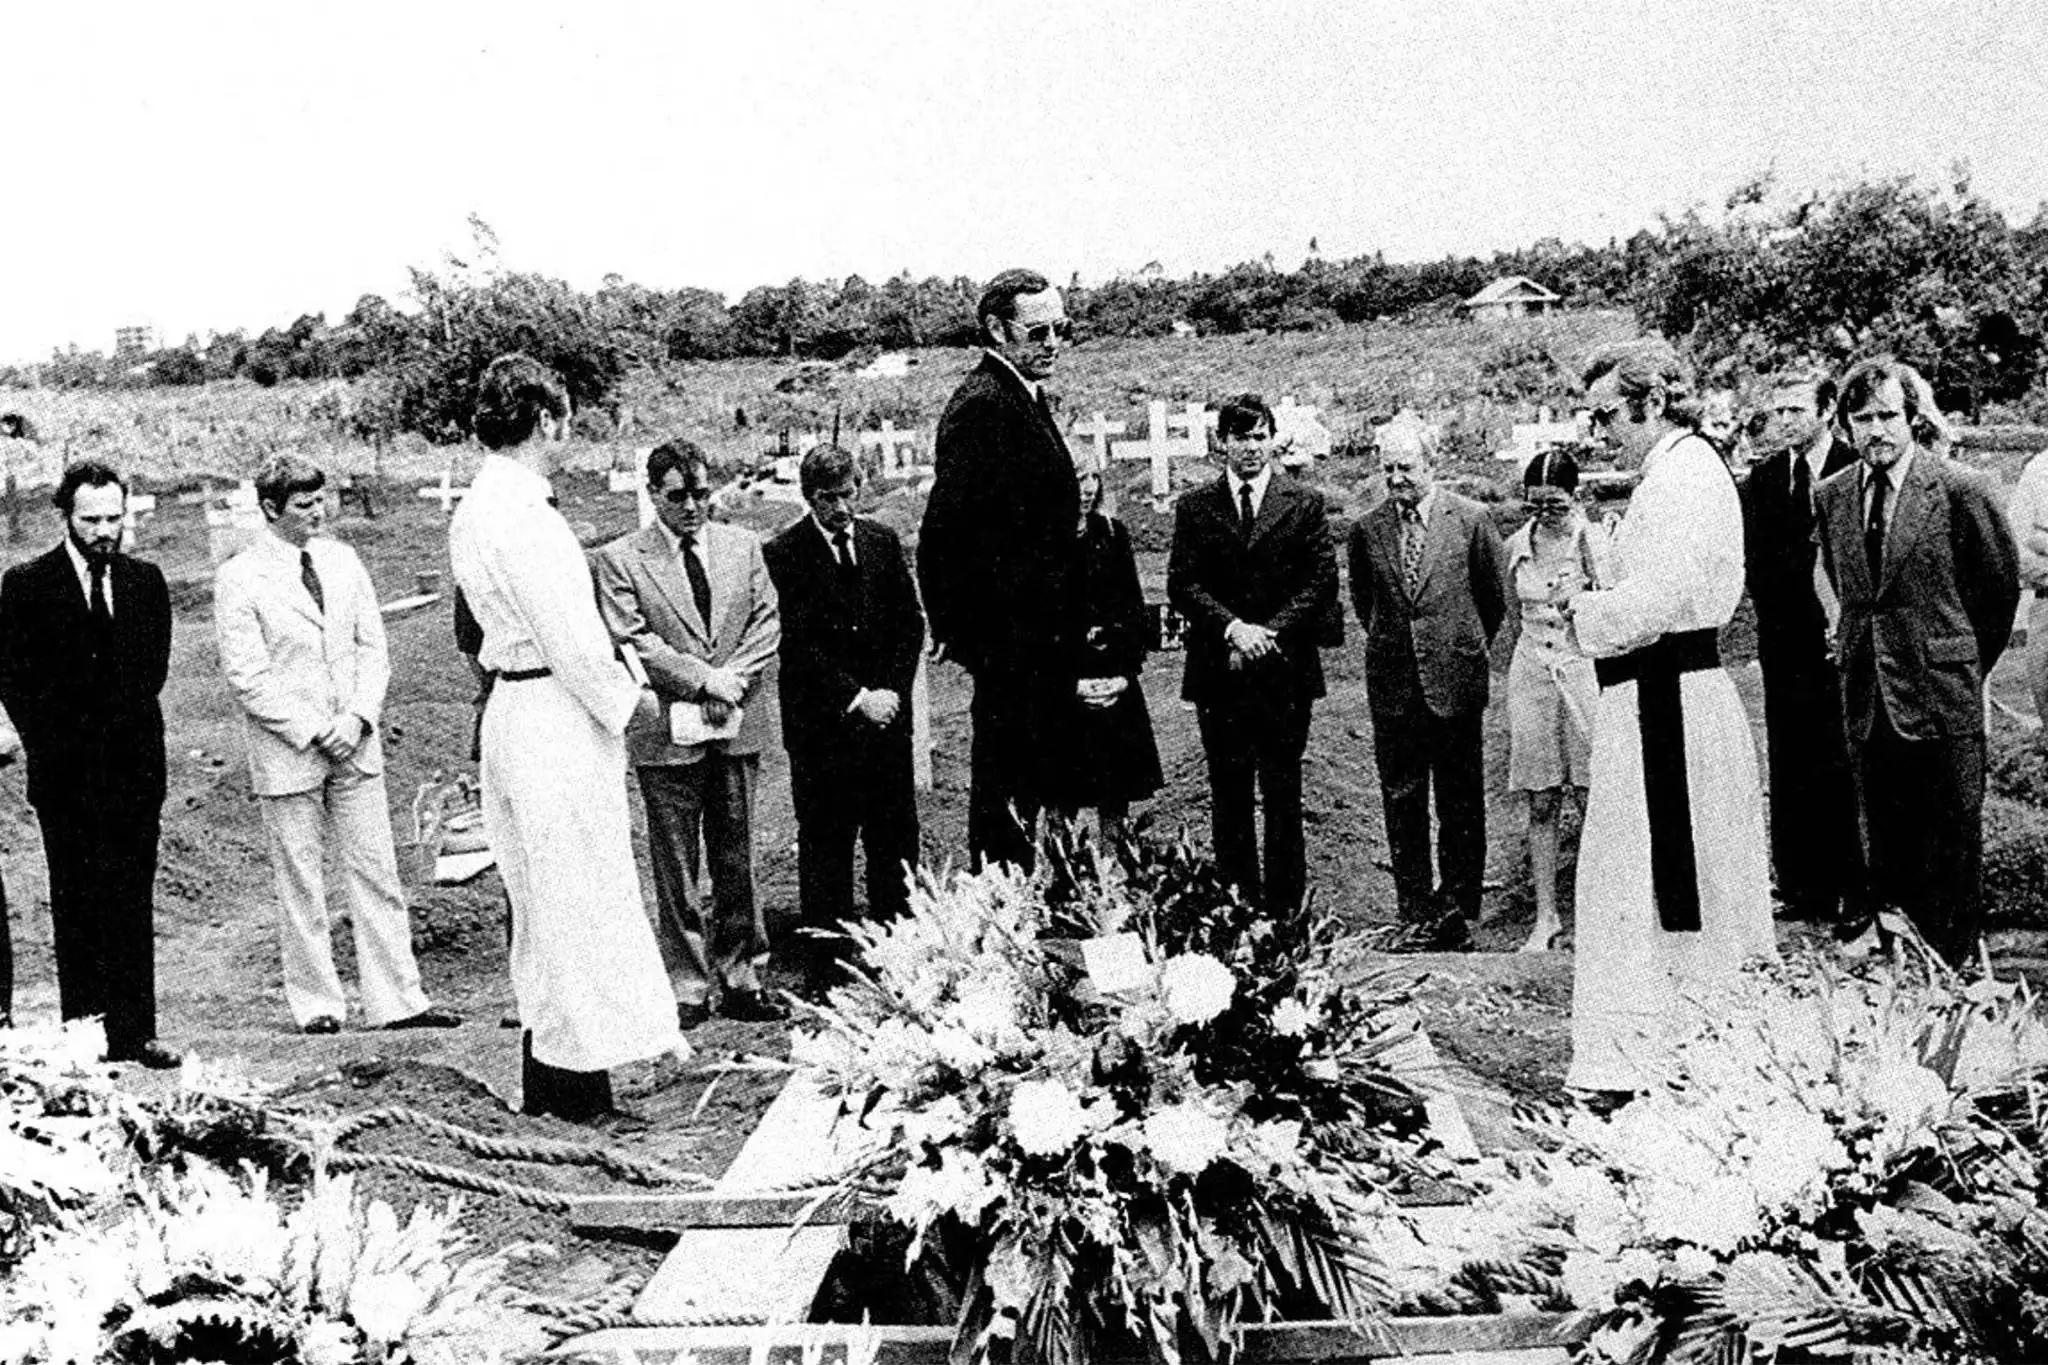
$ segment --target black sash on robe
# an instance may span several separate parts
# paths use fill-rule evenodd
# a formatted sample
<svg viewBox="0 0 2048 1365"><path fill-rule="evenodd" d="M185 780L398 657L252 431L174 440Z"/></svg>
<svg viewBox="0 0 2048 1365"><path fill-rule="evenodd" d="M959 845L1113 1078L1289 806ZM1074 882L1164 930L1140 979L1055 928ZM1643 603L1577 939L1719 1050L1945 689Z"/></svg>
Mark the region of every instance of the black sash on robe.
<svg viewBox="0 0 2048 1365"><path fill-rule="evenodd" d="M1669 932L1698 932L1701 927L1697 863L1691 821L1681 683L1681 674L1720 667L1717 630L1705 629L1666 635L1639 650L1595 661L1596 676L1603 689L1631 680L1637 683L1637 707L1650 845L1653 894L1662 928Z"/></svg>

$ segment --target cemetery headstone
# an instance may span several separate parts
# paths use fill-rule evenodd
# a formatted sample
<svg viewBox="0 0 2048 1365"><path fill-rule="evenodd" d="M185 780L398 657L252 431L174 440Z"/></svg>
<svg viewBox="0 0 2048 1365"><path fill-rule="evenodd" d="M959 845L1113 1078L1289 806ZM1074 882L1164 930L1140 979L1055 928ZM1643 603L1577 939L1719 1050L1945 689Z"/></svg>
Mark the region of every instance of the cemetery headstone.
<svg viewBox="0 0 2048 1365"><path fill-rule="evenodd" d="M1152 466L1151 492L1156 502L1162 502L1170 496L1172 488L1172 462L1174 458L1198 458L1206 455L1206 440L1192 431L1189 416L1184 413L1169 417L1167 403L1155 399L1148 406L1148 436L1143 440L1124 440L1114 443L1114 458L1120 460L1145 460ZM1174 425L1191 434L1177 438L1172 434ZM1188 407L1199 412L1195 404Z"/></svg>
<svg viewBox="0 0 2048 1365"><path fill-rule="evenodd" d="M916 457L922 434L914 430L897 431L892 419L884 418L878 430L860 433L859 439L861 446L878 448L880 456L880 476L889 479L905 479L915 477L918 472Z"/></svg>
<svg viewBox="0 0 2048 1365"><path fill-rule="evenodd" d="M466 487L458 487L454 485L452 467L444 472L438 484L417 490L417 496L438 501L441 505L445 515L452 517L455 505L467 491Z"/></svg>
<svg viewBox="0 0 2048 1365"><path fill-rule="evenodd" d="M1281 458L1282 467L1293 469L1309 468L1316 460L1328 458L1334 443L1330 431L1320 420L1318 407L1298 404L1293 396L1283 396L1274 412L1276 436L1286 443Z"/></svg>
<svg viewBox="0 0 2048 1365"><path fill-rule="evenodd" d="M1111 456L1109 437L1122 435L1127 429L1127 424L1121 421L1110 422L1102 411L1096 411L1087 423L1078 423L1070 429L1070 434L1084 438L1094 447L1095 459L1098 466L1106 469Z"/></svg>
<svg viewBox="0 0 2048 1365"><path fill-rule="evenodd" d="M636 450L637 469L611 469L607 476L607 491L614 494L631 493L636 494L636 509L639 528L644 529L656 521L656 510L645 480L640 471L645 469L645 462L653 447Z"/></svg>

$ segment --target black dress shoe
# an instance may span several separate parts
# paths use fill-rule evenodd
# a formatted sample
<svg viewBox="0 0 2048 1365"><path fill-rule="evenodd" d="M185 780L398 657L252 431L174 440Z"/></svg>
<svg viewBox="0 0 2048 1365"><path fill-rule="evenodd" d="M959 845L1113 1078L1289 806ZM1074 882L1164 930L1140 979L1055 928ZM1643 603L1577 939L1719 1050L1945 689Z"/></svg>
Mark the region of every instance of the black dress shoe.
<svg viewBox="0 0 2048 1365"><path fill-rule="evenodd" d="M710 1016L710 1010L708 1002L677 1002L677 1020L679 1029L686 1031L692 1030L707 1022Z"/></svg>
<svg viewBox="0 0 2048 1365"><path fill-rule="evenodd" d="M153 1038L134 1046L107 1053L106 1060L111 1063L137 1063L151 1070L171 1069L181 1066L182 1056Z"/></svg>
<svg viewBox="0 0 2048 1365"><path fill-rule="evenodd" d="M728 992L720 1004L720 1014L730 1019L746 1022L779 1022L788 1020L789 1012L785 1006L757 991Z"/></svg>
<svg viewBox="0 0 2048 1365"><path fill-rule="evenodd" d="M463 1023L461 1016L439 1007L431 1006L425 1010L410 1016L381 1025L384 1030L434 1029L450 1029L458 1027Z"/></svg>
<svg viewBox="0 0 2048 1365"><path fill-rule="evenodd" d="M1472 941L1469 922L1464 915L1454 912L1443 917L1428 931L1427 943L1430 950L1442 952L1459 952L1469 950Z"/></svg>
<svg viewBox="0 0 2048 1365"><path fill-rule="evenodd" d="M302 1033L312 1035L330 1035L340 1033L342 1026L341 1021L334 1016L320 1015L309 1020L299 1029Z"/></svg>

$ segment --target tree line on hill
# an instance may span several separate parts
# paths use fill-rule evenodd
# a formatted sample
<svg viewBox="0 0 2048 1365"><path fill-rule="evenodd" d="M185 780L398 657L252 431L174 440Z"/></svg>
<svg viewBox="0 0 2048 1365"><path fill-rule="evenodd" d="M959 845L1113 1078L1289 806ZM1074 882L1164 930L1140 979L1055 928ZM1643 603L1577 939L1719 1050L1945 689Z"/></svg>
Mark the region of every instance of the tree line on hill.
<svg viewBox="0 0 2048 1365"><path fill-rule="evenodd" d="M1067 281L1066 304L1083 338L1312 330L1445 311L1502 275L1527 275L1562 296L1566 307L1631 306L1644 326L1680 341L1720 383L1798 362L1834 363L1886 351L1928 371L1947 407L1970 412L2026 399L2039 372L2048 324L2048 209L2016 228L1958 177L1938 187L1901 177L1789 197L1764 178L1739 186L1715 214L1696 209L1600 247L1545 240L1516 251L1395 264L1378 254L1331 262L1314 253L1293 271L1264 260L1174 280L1155 265L1096 285ZM705 288L655 289L608 275L595 292L501 266L492 230L473 217L470 260L450 256L438 270L413 269L408 311L368 294L335 325L316 313L253 337L237 330L120 361L74 348L57 353L36 377L50 385L191 384L241 375L263 386L289 379L377 379L351 417L372 439L408 430L440 442L464 439L476 377L494 354L523 348L562 372L580 408L603 404L628 370L671 362L761 357L838 361L882 350L973 344L977 280L899 275L875 285L859 277L753 288L734 303Z"/></svg>

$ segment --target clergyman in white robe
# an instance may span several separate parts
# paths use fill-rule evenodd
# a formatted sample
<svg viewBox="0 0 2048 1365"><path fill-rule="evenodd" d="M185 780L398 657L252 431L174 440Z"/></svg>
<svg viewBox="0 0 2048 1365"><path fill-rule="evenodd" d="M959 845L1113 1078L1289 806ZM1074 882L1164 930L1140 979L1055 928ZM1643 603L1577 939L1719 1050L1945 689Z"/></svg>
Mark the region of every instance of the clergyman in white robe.
<svg viewBox="0 0 2048 1365"><path fill-rule="evenodd" d="M680 1047L674 1001L643 901L630 841L624 734L641 692L617 658L595 603L588 563L569 526L550 504L547 480L508 457L488 455L450 525L450 566L483 632L482 666L502 676L493 688L483 721L481 770L484 824L515 913L510 965L515 998L537 1062L568 1071L599 1072Z"/></svg>
<svg viewBox="0 0 2048 1365"><path fill-rule="evenodd" d="M1672 1031L1683 1026L1691 1005L1725 982L1751 957L1776 955L1764 819L1752 726L1732 679L1721 667L1680 674L1687 793L1698 886L1699 931L1674 933L1663 928L1653 890L1650 829L1635 681L1603 687L1595 714L1590 786L1577 871L1572 1060L1566 1084L1582 1090L1638 1090L1663 1078ZM1729 621L1744 591L1744 544L1738 493L1721 459L1703 439L1681 430L1656 443L1642 464L1642 479L1614 536L1612 587L1579 595L1573 603L1573 626L1580 649L1598 660L1622 655L1675 633L1719 629Z"/></svg>

